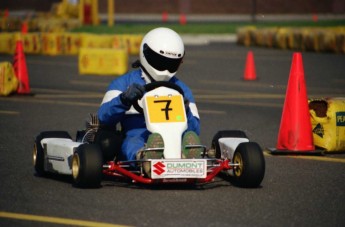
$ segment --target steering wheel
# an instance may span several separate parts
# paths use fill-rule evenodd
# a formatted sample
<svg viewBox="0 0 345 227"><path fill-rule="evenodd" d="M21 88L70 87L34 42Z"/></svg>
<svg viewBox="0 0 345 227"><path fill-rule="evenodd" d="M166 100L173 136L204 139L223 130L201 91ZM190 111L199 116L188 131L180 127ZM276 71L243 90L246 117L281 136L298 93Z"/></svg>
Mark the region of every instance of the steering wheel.
<svg viewBox="0 0 345 227"><path fill-rule="evenodd" d="M145 91L146 92L152 91L153 90L159 87L165 87L173 89L177 91L184 97L184 93L180 86L177 85L173 83L166 81L157 81L144 85ZM133 106L135 110L139 112L139 113L143 113L143 109L142 108L138 103L139 102L134 102Z"/></svg>

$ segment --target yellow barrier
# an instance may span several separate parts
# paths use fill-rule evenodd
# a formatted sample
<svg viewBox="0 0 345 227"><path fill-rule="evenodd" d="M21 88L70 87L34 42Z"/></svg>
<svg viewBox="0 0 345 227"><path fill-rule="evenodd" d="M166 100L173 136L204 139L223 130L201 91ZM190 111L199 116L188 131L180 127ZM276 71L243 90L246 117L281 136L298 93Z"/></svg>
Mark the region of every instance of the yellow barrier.
<svg viewBox="0 0 345 227"><path fill-rule="evenodd" d="M322 148L329 152L345 151L345 98L327 98L329 99L309 100L309 106L311 118L313 133L314 145Z"/></svg>
<svg viewBox="0 0 345 227"><path fill-rule="evenodd" d="M15 47L15 43L14 34L12 33L0 33L0 53L13 54L14 54Z"/></svg>
<svg viewBox="0 0 345 227"><path fill-rule="evenodd" d="M18 79L16 78L12 64L9 62L1 62L0 65L0 95L5 96L7 96L13 92L14 92L17 90L18 84Z"/></svg>
<svg viewBox="0 0 345 227"><path fill-rule="evenodd" d="M247 26L245 27L239 28L237 31L237 42L238 44L242 44L246 46L249 46L254 45L256 39L255 36L257 30L255 26Z"/></svg>
<svg viewBox="0 0 345 227"><path fill-rule="evenodd" d="M80 45L81 47L80 34L78 33L65 33L64 36L64 54L71 55L76 55L79 53Z"/></svg>
<svg viewBox="0 0 345 227"><path fill-rule="evenodd" d="M142 35L123 35L124 42L125 42L124 46L128 47L127 48L128 53L131 55L138 55L139 53L141 41L142 41L143 37Z"/></svg>
<svg viewBox="0 0 345 227"><path fill-rule="evenodd" d="M41 46L41 40L40 33L26 33L28 34L23 34L21 35L23 43L25 53L36 54L40 54L41 52L42 47Z"/></svg>
<svg viewBox="0 0 345 227"><path fill-rule="evenodd" d="M63 54L63 38L62 33L43 33L42 36L42 53L48 55L58 55Z"/></svg>
<svg viewBox="0 0 345 227"><path fill-rule="evenodd" d="M343 27L343 30L337 32L336 35L336 52L339 53L345 53L345 30Z"/></svg>
<svg viewBox="0 0 345 227"><path fill-rule="evenodd" d="M288 42L289 34L291 31L287 28L279 28L276 35L275 40L275 46L282 49L287 49L288 47Z"/></svg>
<svg viewBox="0 0 345 227"><path fill-rule="evenodd" d="M59 55L65 54L70 55L74 55L78 54L80 48L104 48L127 49L128 54L135 55L139 54L140 45L143 37L142 35L101 35L82 33L55 32L53 33L49 32L39 33L30 33L22 34L18 32L14 33L8 33L4 32L0 34L0 53L14 54L15 42L20 36L23 41L25 53L34 54Z"/></svg>
<svg viewBox="0 0 345 227"><path fill-rule="evenodd" d="M111 35L100 35L83 33L80 37L81 37L81 48L110 48L112 44L113 38L113 36Z"/></svg>
<svg viewBox="0 0 345 227"><path fill-rule="evenodd" d="M312 27L294 28L290 27L278 28L258 28L250 26L244 27L237 30L237 43L246 46L252 46L256 45L258 46L273 47L283 49L288 49L304 51L328 52L345 53L345 27L329 27L325 28L319 27Z"/></svg>
<svg viewBox="0 0 345 227"><path fill-rule="evenodd" d="M108 75L122 75L128 71L128 55L126 49L102 48L81 48L79 54L79 74L87 74Z"/></svg>
<svg viewBox="0 0 345 227"><path fill-rule="evenodd" d="M274 28L276 27L272 28L268 28L263 30L264 36L263 34L264 40L264 46L269 47L276 47L276 43L275 36L278 30L278 28Z"/></svg>

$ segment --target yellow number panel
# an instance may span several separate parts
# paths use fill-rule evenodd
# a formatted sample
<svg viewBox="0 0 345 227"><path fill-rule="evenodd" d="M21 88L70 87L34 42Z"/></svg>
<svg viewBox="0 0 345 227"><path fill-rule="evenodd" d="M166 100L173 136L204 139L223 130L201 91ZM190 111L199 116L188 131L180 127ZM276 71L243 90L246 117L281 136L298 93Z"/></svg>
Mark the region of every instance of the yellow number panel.
<svg viewBox="0 0 345 227"><path fill-rule="evenodd" d="M149 121L152 123L161 123L178 122L182 122L186 121L185 117L184 108L184 103L182 97L182 96L177 95L175 96L165 96L155 97L149 96L151 97L146 97L146 101L148 109L149 117Z"/></svg>

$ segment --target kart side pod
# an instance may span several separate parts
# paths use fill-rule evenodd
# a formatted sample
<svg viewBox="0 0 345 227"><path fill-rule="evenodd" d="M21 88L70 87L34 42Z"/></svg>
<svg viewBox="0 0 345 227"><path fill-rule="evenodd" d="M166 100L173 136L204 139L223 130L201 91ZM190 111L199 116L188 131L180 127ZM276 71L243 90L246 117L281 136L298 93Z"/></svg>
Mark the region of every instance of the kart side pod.
<svg viewBox="0 0 345 227"><path fill-rule="evenodd" d="M41 144L44 149L43 150L45 159L44 160L44 170L49 172L53 172L55 173L71 175L72 173L72 158L75 151L82 143L76 142L70 139L64 138L46 138L41 140Z"/></svg>
<svg viewBox="0 0 345 227"><path fill-rule="evenodd" d="M250 142L248 138L237 138L223 137L225 138L221 138L218 140L221 152L221 158L224 159L228 159L232 160L236 149L240 143L246 142Z"/></svg>

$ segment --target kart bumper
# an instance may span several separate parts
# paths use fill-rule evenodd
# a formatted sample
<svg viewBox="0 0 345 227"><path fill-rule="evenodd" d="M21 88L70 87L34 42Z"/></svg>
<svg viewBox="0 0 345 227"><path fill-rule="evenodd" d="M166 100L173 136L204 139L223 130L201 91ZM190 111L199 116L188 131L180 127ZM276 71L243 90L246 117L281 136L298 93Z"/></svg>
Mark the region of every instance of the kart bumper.
<svg viewBox="0 0 345 227"><path fill-rule="evenodd" d="M103 174L113 176L128 178L132 180L132 182L139 183L148 184L183 183L189 184L206 183L211 182L221 171L225 171L233 169L236 165L230 163L229 159L224 160L216 159L181 159L177 160L159 159L145 160L146 162L150 162L152 167L151 172L151 176L149 177L144 174L139 170L134 171L130 168L130 164L136 163L140 165L143 161L121 162L114 162L112 161L103 166ZM172 174L165 174L161 173L157 178L157 174L153 171L157 171L157 167L154 166L158 164L168 165L172 165L178 163L183 164L179 166L188 166L189 173L186 174L186 169L178 174L179 170ZM201 168L201 163L205 163L205 173L200 174ZM194 165L188 165L188 163L194 163ZM163 171L161 167L160 171ZM169 171L166 168L165 171ZM194 174L190 174L191 172Z"/></svg>

